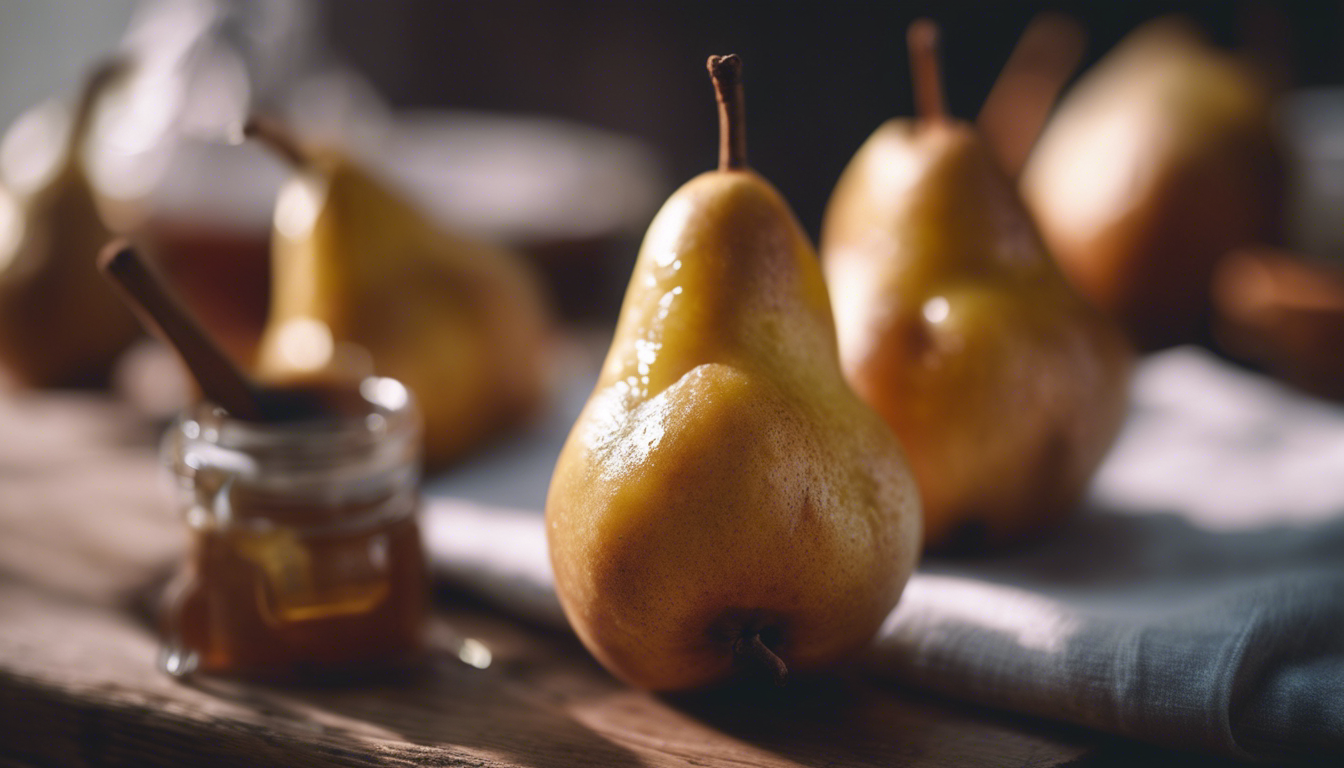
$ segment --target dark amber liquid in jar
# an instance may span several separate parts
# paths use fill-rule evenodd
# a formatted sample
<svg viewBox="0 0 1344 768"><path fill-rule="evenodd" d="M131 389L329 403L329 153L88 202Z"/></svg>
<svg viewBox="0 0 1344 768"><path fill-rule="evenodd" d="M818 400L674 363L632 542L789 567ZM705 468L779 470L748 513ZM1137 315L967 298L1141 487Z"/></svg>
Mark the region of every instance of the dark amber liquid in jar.
<svg viewBox="0 0 1344 768"><path fill-rule="evenodd" d="M342 415L341 426L297 428L300 436L268 435L236 422L183 417L165 442L165 453L181 484L185 518L192 533L192 546L185 564L164 598L162 667L177 676L197 671L282 679L334 673L353 673L399 666L417 657L427 600L426 565L415 515L415 483L418 478L418 422L377 407Z"/></svg>

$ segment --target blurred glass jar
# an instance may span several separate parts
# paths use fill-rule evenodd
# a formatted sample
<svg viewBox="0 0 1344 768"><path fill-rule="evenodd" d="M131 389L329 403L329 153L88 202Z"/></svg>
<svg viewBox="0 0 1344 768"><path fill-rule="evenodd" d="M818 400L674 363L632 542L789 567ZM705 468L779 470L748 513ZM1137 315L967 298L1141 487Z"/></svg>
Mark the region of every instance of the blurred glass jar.
<svg viewBox="0 0 1344 768"><path fill-rule="evenodd" d="M190 555L165 596L161 667L177 677L198 671L278 679L361 672L406 664L418 655L427 598L426 566L416 516L420 460L420 418L412 397L398 381L372 377L355 385L320 389L334 414L331 419L273 424L243 422L207 403L188 410L167 431L160 451L175 484L176 502L193 537Z"/></svg>
<svg viewBox="0 0 1344 768"><path fill-rule="evenodd" d="M255 111L282 118L307 140L325 146L365 146L385 134L388 117L380 97L362 75L342 63L325 45L325 6L313 0L139 0L116 55L130 63L127 75L109 86L99 101L85 149L86 167L104 219L114 231L136 235L174 289L185 298L205 326L239 362L251 361L269 306L271 217L276 193L290 171L263 147L237 143L244 120Z"/></svg>

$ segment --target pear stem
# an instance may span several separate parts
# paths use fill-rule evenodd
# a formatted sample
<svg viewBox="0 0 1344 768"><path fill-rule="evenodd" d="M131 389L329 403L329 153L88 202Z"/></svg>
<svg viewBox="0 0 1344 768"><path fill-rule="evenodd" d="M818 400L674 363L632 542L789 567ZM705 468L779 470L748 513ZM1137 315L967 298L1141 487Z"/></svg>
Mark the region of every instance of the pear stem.
<svg viewBox="0 0 1344 768"><path fill-rule="evenodd" d="M939 122L948 119L943 92L938 49L939 30L936 23L925 17L911 23L907 33L907 42L910 59L917 117L926 122Z"/></svg>
<svg viewBox="0 0 1344 768"><path fill-rule="evenodd" d="M748 661L771 675L777 686L782 686L787 682L788 669L784 661L767 646L756 631L738 638L734 646L734 653L741 659Z"/></svg>
<svg viewBox="0 0 1344 768"><path fill-rule="evenodd" d="M268 146L278 154L288 163L297 170L306 169L310 164L310 157L293 133L280 120L264 115L256 114L249 116L243 127L244 137L257 140Z"/></svg>
<svg viewBox="0 0 1344 768"><path fill-rule="evenodd" d="M222 407L237 419L260 420L263 416L261 397L256 386L246 377L209 337L153 273L128 241L117 239L105 246L98 258L98 266L101 272L120 289L126 302L134 310L144 325L176 350L209 400Z"/></svg>
<svg viewBox="0 0 1344 768"><path fill-rule="evenodd" d="M977 126L999 158L1004 170L1014 179L1019 175L1033 146L1043 129L1060 92L1080 63L1086 49L1086 31L1080 23L1062 14L1045 11L1033 18L1018 41L985 100L976 121Z"/></svg>
<svg viewBox="0 0 1344 768"><path fill-rule="evenodd" d="M67 142L67 152L70 157L76 156L88 132L96 105L108 86L124 75L130 69L130 62L123 56L112 56L97 63L87 75L80 90L72 117Z"/></svg>
<svg viewBox="0 0 1344 768"><path fill-rule="evenodd" d="M709 56L707 67L714 85L717 99L720 130L720 137L718 171L741 170L746 167L745 107L741 77L742 63L736 53L722 56Z"/></svg>

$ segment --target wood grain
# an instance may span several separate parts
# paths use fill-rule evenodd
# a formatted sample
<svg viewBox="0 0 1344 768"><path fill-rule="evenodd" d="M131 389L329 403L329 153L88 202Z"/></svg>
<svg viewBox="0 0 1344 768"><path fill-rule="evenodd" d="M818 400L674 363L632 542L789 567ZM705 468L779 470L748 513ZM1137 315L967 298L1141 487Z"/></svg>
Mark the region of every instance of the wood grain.
<svg viewBox="0 0 1344 768"><path fill-rule="evenodd" d="M429 659L403 678L316 687L282 687L206 678L181 683L155 670L157 644L145 607L185 541L161 494L154 433L119 406L93 397L24 396L0 404L0 765L85 766L592 766L1055 766L1098 754L1099 736L969 709L843 675L796 681L784 690L724 690L680 697L659 697L627 688L601 670L571 636L516 624L462 598L443 596L431 627ZM483 670L462 663L455 655L463 637L477 638L490 649L494 661Z"/></svg>

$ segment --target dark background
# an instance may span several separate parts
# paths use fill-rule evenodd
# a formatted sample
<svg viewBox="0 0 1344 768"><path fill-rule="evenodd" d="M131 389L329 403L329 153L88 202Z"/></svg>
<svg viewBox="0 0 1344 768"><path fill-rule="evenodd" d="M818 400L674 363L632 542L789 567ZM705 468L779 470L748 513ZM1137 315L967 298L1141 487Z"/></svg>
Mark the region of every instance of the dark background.
<svg viewBox="0 0 1344 768"><path fill-rule="evenodd" d="M900 2L878 3L796 2L546 2L531 0L444 3L431 0L344 0L324 4L332 48L368 76L395 108L452 107L559 116L632 134L662 153L676 183L710 168L715 163L717 122L704 62L709 54L735 52L745 59L750 163L783 190L814 237L832 185L856 148L884 119L912 112L904 36L909 21L926 15L941 23L947 99L956 116L972 119L1021 32L1036 12L1061 10L1082 22L1090 32L1085 65L1095 61L1128 31L1149 18L1176 11L1197 21L1216 42L1231 47L1280 48L1293 85L1344 84L1344 2Z"/></svg>

